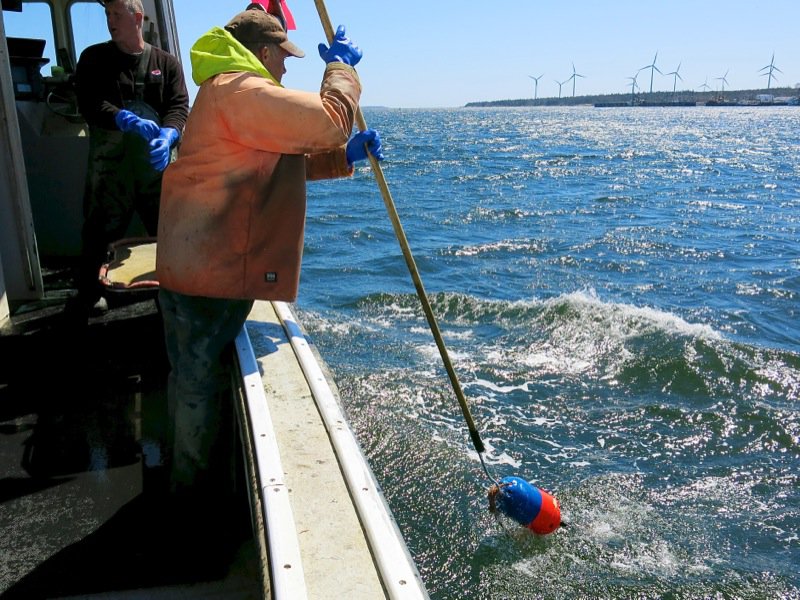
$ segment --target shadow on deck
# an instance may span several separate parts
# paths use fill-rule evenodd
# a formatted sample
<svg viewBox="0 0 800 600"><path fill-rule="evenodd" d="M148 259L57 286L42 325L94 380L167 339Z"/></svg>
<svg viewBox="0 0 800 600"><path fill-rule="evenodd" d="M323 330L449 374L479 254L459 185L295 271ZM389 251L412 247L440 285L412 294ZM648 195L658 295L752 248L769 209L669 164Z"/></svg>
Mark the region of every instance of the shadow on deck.
<svg viewBox="0 0 800 600"><path fill-rule="evenodd" d="M64 320L60 301L68 295L57 291L31 309L17 312L10 326L0 331L0 454L0 525L4 533L0 545L0 597L6 598L52 598L69 596L140 597L159 598L194 597L259 598L260 589L246 493L237 495L224 504L209 500L205 514L188 514L182 506L172 506L167 491L165 459L167 443L166 376L168 372L159 312L153 298L117 305L101 317L77 326Z"/></svg>

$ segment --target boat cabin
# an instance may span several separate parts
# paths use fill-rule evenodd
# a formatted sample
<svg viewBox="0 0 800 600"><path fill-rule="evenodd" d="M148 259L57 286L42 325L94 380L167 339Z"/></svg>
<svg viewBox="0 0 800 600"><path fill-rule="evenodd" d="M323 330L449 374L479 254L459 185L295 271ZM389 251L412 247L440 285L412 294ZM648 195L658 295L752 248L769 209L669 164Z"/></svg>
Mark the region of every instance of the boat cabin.
<svg viewBox="0 0 800 600"><path fill-rule="evenodd" d="M83 193L88 151L88 128L78 111L74 86L74 70L81 52L88 46L109 39L103 4L95 0L58 0L38 1L2 0L2 43L0 47L0 77L2 81L2 151L0 157L0 210L4 216L0 236L3 276L0 280L6 308L0 310L0 319L7 318L10 310L20 303L39 299L43 297L42 266L67 264L79 254ZM171 3L144 0L146 41L179 56L177 32ZM132 237L144 233L141 224L135 220L129 231Z"/></svg>

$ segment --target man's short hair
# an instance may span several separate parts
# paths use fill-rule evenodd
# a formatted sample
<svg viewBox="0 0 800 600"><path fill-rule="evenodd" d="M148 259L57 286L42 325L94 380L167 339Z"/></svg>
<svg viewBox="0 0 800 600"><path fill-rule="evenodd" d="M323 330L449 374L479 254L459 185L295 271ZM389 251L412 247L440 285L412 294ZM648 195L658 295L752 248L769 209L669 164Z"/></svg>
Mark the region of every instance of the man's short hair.
<svg viewBox="0 0 800 600"><path fill-rule="evenodd" d="M123 4L128 11L132 14L139 13L144 14L143 4L141 0L105 0L104 5L106 5L119 2Z"/></svg>

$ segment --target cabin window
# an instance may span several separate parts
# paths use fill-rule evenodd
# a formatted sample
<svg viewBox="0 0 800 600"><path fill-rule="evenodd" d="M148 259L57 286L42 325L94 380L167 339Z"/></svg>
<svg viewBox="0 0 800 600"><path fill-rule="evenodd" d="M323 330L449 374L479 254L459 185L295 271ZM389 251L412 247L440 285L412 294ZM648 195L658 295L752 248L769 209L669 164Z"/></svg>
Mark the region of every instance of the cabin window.
<svg viewBox="0 0 800 600"><path fill-rule="evenodd" d="M58 64L56 59L57 51L55 36L54 20L51 6L45 2L23 2L22 12L3 11L3 20L6 37L35 40L45 40L41 58L47 60L46 64L42 66L41 75L50 76L50 67Z"/></svg>
<svg viewBox="0 0 800 600"><path fill-rule="evenodd" d="M90 45L106 41L110 39L107 27L104 8L97 0L78 0L71 2L54 3L55 7L67 6L68 14L55 15L52 3L40 1L30 1L22 2L22 12L3 11L3 19L7 37L37 40L46 40L42 57L48 61L41 67L41 76L50 76L52 66L60 65L68 71L73 71L81 52Z"/></svg>
<svg viewBox="0 0 800 600"><path fill-rule="evenodd" d="M111 38L107 27L104 7L95 0L90 2L75 2L70 5L70 19L74 40L74 46L76 54L76 59L80 57L81 52L90 45L107 41Z"/></svg>

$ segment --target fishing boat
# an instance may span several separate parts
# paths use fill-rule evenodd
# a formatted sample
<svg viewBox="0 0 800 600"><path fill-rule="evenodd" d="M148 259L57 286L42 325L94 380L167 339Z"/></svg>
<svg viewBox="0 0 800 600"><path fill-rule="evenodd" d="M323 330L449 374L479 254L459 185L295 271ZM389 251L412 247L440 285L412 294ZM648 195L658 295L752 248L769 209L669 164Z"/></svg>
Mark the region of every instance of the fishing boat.
<svg viewBox="0 0 800 600"><path fill-rule="evenodd" d="M335 383L288 303L257 302L237 340L232 369L233 447L223 501L182 529L171 527L176 509L167 486L168 420L165 391L168 367L152 272L157 241L145 237L140 223L133 223L125 239L112 247L103 272L109 309L77 327L64 316L64 304L73 295L82 220L82 199L88 149L88 130L76 107L72 73L83 46L72 33L86 29L73 21L92 11L95 22L105 22L100 2L2 0L0 59L1 106L0 197L0 458L2 465L0 593L4 598L129 597L277 598L428 598L423 582L374 475L347 421ZM175 16L170 0L145 0L146 40L180 57Z"/></svg>

